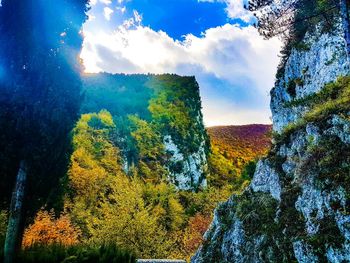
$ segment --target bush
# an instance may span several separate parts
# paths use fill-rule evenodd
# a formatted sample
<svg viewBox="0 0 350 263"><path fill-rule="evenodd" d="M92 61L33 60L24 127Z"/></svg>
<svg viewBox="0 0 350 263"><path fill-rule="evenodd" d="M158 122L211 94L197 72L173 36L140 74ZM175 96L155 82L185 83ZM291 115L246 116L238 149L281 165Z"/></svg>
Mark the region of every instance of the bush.
<svg viewBox="0 0 350 263"><path fill-rule="evenodd" d="M126 251L120 250L117 246L112 244L97 246L90 246L79 245L67 247L59 244L54 244L47 246L39 245L35 245L27 249L22 250L14 261L17 263L79 263L83 262L86 263L131 263L136 262L135 257Z"/></svg>
<svg viewBox="0 0 350 263"><path fill-rule="evenodd" d="M242 173L242 175L241 177L246 180L252 180L254 176L257 165L257 161L255 160L253 160L249 162L244 166Z"/></svg>

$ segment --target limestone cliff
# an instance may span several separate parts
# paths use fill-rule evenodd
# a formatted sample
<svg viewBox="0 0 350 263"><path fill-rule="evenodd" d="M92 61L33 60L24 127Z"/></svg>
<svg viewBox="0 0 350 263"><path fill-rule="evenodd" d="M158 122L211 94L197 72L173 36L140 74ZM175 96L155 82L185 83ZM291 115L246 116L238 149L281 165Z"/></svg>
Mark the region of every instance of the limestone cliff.
<svg viewBox="0 0 350 263"><path fill-rule="evenodd" d="M156 153L157 157L147 158L143 160L146 164L157 161L163 167L169 182L173 183L180 190L195 190L206 186L207 162L207 156L209 152L209 143L208 136L204 127L201 109L201 102L198 85L194 77L183 77L168 74L164 75L131 75L102 73L100 74L88 74L84 79L85 99L82 108L82 113L97 112L103 109L108 110L114 117L117 128L115 139L124 159L124 168L127 173L140 161L135 140L131 136L133 132L133 125L128 116L135 116L151 128L160 140L160 145ZM157 138L144 138L152 145L159 139Z"/></svg>
<svg viewBox="0 0 350 263"><path fill-rule="evenodd" d="M242 195L232 197L216 209L214 219L206 234L203 245L192 259L192 263L208 262L350 262L350 95L349 58L346 47L345 35L341 23L336 23L331 31L316 30L305 34L303 41L303 48L294 47L284 65L277 76L275 87L271 90L271 106L275 134L272 149L268 156L259 162L251 184Z"/></svg>

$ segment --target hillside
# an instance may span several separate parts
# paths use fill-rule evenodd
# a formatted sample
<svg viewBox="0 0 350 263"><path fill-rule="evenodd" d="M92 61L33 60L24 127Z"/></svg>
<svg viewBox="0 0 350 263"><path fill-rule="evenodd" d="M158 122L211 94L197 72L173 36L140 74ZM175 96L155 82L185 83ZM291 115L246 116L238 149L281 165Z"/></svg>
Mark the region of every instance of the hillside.
<svg viewBox="0 0 350 263"><path fill-rule="evenodd" d="M221 126L206 128L210 137L212 147L217 147L220 153L228 159L232 161L235 166L241 168L248 162L266 154L271 144L271 125L252 124L254 125L234 126Z"/></svg>

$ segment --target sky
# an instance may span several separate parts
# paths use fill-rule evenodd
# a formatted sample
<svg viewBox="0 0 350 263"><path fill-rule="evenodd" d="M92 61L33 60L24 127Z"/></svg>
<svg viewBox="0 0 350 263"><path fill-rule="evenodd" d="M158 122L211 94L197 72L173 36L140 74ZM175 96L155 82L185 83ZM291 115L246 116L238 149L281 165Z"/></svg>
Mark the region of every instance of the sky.
<svg viewBox="0 0 350 263"><path fill-rule="evenodd" d="M255 123L270 123L269 92L273 86L277 67L279 60L278 56L281 44L278 39L264 40L258 33L254 26L255 20L254 15L244 9L245 0L92 0L90 4L89 19L85 24L83 30L85 38L81 55L84 62L85 72L134 73L172 73L189 76L195 76L199 84L203 107L204 122L206 126L229 125L239 125Z"/></svg>

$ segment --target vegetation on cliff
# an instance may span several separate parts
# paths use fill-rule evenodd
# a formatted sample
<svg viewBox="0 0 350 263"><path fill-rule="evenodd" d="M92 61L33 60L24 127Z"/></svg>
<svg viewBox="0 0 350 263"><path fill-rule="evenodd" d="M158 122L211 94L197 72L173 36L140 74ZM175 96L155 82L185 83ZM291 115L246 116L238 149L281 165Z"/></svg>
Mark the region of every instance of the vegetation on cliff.
<svg viewBox="0 0 350 263"><path fill-rule="evenodd" d="M213 146L223 150L220 157L211 152L209 167L212 177L220 178L220 185L210 181L208 187L197 192L179 190L167 180L168 172L163 166L166 155L161 137L163 127L156 125L161 121L150 120L146 121L135 115L128 115L126 122L129 126L118 127L119 116L113 117L110 112L103 110L97 113L82 114L73 131L73 151L66 184L64 213L59 215L41 210L37 213L33 223L26 229L22 245L30 252L34 244L33 256L37 252L37 247L61 244L57 253L74 256L76 252L65 252L67 247L69 251L76 251L76 246L85 245L88 253L95 253L93 249L105 243L114 244L140 257L177 258L189 258L201 244L203 236L212 219L212 212L219 202L226 200L235 191L240 192L246 179L240 180L243 169L243 163L239 166L234 160L234 151L230 159L222 154L233 147L225 143L240 145L240 153L246 148L247 157L242 159L245 164L266 152L269 145L266 133L270 126L258 127L230 128L223 133L224 137L236 138L230 142L222 139L220 129L211 135ZM137 162L128 171L124 170L123 148L120 148L120 137L119 133L121 129L128 130L130 134L130 144L134 149ZM219 162L221 167L228 167L235 173L235 178L227 178L225 172L217 170ZM255 151L253 143L257 135L266 141ZM152 105L162 104L159 100L153 99ZM51 251L49 246L42 251Z"/></svg>

